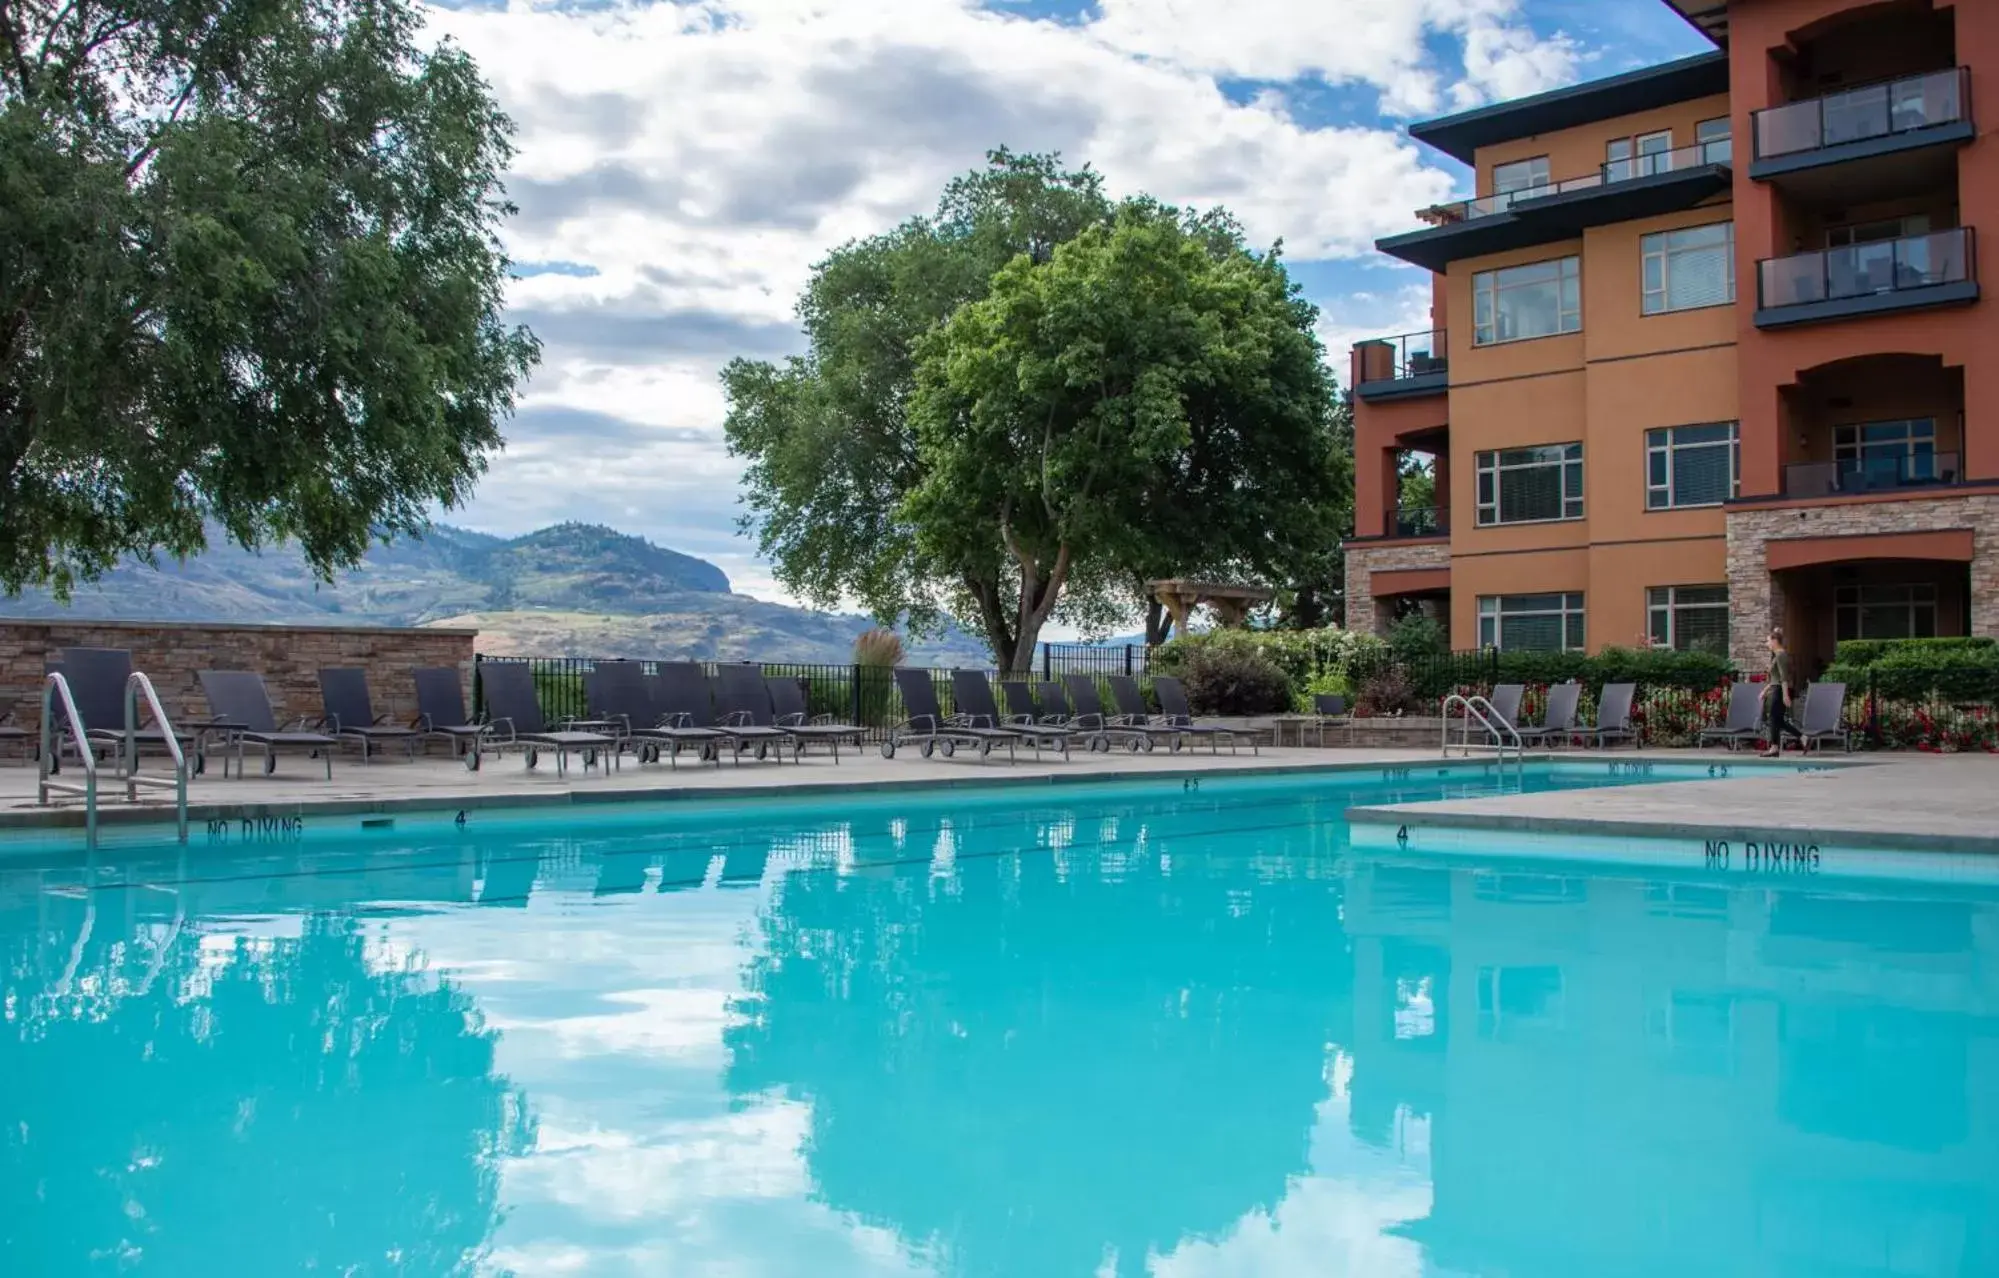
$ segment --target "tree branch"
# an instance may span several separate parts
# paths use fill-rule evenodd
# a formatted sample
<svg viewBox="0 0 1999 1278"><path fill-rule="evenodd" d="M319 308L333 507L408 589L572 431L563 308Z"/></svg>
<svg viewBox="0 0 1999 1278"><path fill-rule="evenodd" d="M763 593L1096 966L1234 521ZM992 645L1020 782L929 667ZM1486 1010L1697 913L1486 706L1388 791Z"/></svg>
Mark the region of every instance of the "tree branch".
<svg viewBox="0 0 1999 1278"><path fill-rule="evenodd" d="M146 142L127 164L124 174L128 179L135 175L155 153L166 132L177 120L179 115L191 99L198 81L195 76L191 75L176 96L165 118L151 132Z"/></svg>
<svg viewBox="0 0 1999 1278"><path fill-rule="evenodd" d="M4 43L5 51L13 65L18 81L18 90L24 98L29 96L30 71L21 46L21 37L7 0L0 0L0 43Z"/></svg>

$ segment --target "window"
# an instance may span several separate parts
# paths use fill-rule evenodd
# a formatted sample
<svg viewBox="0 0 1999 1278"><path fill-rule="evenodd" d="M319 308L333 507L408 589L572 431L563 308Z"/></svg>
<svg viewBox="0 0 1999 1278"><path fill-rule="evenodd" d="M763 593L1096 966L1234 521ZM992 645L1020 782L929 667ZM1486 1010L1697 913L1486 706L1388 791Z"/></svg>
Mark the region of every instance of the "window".
<svg viewBox="0 0 1999 1278"><path fill-rule="evenodd" d="M1536 189L1550 185L1551 177L1550 163L1547 155L1495 166L1493 173L1493 188L1495 195Z"/></svg>
<svg viewBox="0 0 1999 1278"><path fill-rule="evenodd" d="M1579 650L1585 647L1584 597L1581 593L1505 596L1483 596L1478 599L1479 646L1507 650Z"/></svg>
<svg viewBox="0 0 1999 1278"><path fill-rule="evenodd" d="M1938 477L1935 419L1909 419L1905 420L1837 425L1834 429L1834 458L1843 488L1887 486L1935 481Z"/></svg>
<svg viewBox="0 0 1999 1278"><path fill-rule="evenodd" d="M1649 636L1652 646L1679 651L1702 651L1725 655L1728 650L1729 624L1728 593L1726 585L1650 588L1647 593Z"/></svg>
<svg viewBox="0 0 1999 1278"><path fill-rule="evenodd" d="M1732 135L1731 122L1728 116L1699 122L1696 127L1696 142L1699 148L1699 162L1705 164L1729 164L1732 159Z"/></svg>
<svg viewBox="0 0 1999 1278"><path fill-rule="evenodd" d="M1672 139L1670 131L1662 131L1631 138L1623 138L1610 141L1607 146L1607 163L1604 171L1606 180L1614 182L1670 171L1672 167Z"/></svg>
<svg viewBox="0 0 1999 1278"><path fill-rule="evenodd" d="M1481 273L1474 275L1475 345L1486 345L1580 331L1580 257L1571 257Z"/></svg>
<svg viewBox="0 0 1999 1278"><path fill-rule="evenodd" d="M1577 443L1475 453L1477 491L1476 522L1480 525L1540 522L1584 517L1582 444Z"/></svg>
<svg viewBox="0 0 1999 1278"><path fill-rule="evenodd" d="M1836 636L1837 640L1927 638L1937 636L1937 590L1933 583L1902 585L1859 585L1838 587L1835 597Z"/></svg>
<svg viewBox="0 0 1999 1278"><path fill-rule="evenodd" d="M1732 221L1647 235L1642 238L1642 310L1645 315L1732 304L1736 298L1735 245Z"/></svg>
<svg viewBox="0 0 1999 1278"><path fill-rule="evenodd" d="M1654 429L1647 432L1647 510L1717 505L1739 495L1740 454L1739 431L1736 423Z"/></svg>

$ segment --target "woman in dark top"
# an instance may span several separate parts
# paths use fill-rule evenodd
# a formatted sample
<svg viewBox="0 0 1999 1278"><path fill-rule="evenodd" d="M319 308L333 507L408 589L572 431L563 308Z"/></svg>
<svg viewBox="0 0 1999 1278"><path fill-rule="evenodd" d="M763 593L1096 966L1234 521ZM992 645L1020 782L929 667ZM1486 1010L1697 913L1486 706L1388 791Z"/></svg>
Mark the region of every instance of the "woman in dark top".
<svg viewBox="0 0 1999 1278"><path fill-rule="evenodd" d="M1763 695L1767 745L1763 757L1778 757L1785 734L1800 735L1787 714L1792 697L1791 671L1782 628L1773 628L1768 637L1767 643L1770 656L1769 676Z"/></svg>

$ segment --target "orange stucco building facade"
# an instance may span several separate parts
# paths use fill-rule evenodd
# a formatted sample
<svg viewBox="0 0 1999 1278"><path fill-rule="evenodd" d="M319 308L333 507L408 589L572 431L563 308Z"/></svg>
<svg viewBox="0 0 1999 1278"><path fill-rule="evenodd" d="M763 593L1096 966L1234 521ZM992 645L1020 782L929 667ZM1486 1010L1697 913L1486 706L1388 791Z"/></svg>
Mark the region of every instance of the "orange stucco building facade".
<svg viewBox="0 0 1999 1278"><path fill-rule="evenodd" d="M1999 633L1999 320L1981 294L1976 237L1999 222L1999 140L1975 107L1999 102L1999 0L1666 0L1717 45L1693 58L1414 126L1411 135L1474 169L1476 198L1418 213L1423 228L1379 241L1380 250L1433 272L1431 331L1358 343L1351 354L1356 444L1356 531L1346 550L1348 625L1381 630L1414 609L1444 620L1456 647L1713 647L1754 662L1770 625L1785 625L1808 668L1829 659L1838 639ZM1409 501L1412 461L1431 471L1434 498Z"/></svg>

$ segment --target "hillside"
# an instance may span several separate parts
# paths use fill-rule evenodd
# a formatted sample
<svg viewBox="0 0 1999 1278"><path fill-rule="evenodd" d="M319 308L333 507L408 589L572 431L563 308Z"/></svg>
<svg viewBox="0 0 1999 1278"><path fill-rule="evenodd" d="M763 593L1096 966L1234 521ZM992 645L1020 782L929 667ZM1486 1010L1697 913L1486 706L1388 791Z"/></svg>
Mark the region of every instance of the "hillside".
<svg viewBox="0 0 1999 1278"><path fill-rule="evenodd" d="M733 594L727 574L710 563L607 528L571 523L507 539L438 524L423 537L374 548L360 567L331 583L315 583L296 549L287 548L251 555L212 533L213 549L194 560L155 567L128 561L94 584L78 588L67 607L40 591L0 601L0 616L318 624L474 624L482 630L481 649L495 653L748 658L805 662L845 662L854 637L872 624L862 618L808 611ZM955 631L936 644L911 647L916 658L950 664L984 664L984 646Z"/></svg>

